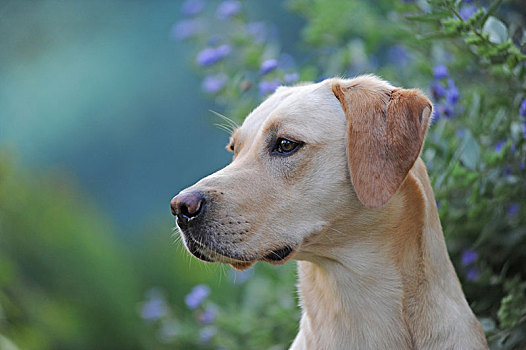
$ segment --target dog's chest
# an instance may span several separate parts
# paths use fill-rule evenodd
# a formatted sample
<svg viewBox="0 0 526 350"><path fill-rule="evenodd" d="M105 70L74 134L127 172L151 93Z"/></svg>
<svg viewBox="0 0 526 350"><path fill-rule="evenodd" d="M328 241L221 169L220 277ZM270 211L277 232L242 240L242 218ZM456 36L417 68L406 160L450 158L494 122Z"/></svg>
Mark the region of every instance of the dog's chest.
<svg viewBox="0 0 526 350"><path fill-rule="evenodd" d="M410 348L411 340L401 312L402 304L400 297L400 285L394 280L385 279L382 286L373 281L353 280L353 276L335 276L326 272L313 264L300 261L299 266L300 283L299 288L303 310L300 331L292 349L368 349L391 348L403 349Z"/></svg>

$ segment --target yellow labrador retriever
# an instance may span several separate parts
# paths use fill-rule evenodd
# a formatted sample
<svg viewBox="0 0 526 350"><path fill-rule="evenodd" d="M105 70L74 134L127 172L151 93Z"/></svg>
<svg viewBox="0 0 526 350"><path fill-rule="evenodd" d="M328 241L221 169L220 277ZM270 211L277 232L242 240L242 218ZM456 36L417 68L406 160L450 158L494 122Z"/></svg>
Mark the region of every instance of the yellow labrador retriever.
<svg viewBox="0 0 526 350"><path fill-rule="evenodd" d="M468 305L447 252L432 190L425 166L419 157L432 113L432 104L420 91L396 88L374 76L363 76L348 80L329 79L319 83L280 88L250 114L232 136L229 148L234 154L232 163L172 198L171 206L189 253L204 261L227 263L238 269L246 269L259 260L280 265L290 259L299 260L299 290L303 312L299 332L291 349L488 349L480 324Z"/></svg>

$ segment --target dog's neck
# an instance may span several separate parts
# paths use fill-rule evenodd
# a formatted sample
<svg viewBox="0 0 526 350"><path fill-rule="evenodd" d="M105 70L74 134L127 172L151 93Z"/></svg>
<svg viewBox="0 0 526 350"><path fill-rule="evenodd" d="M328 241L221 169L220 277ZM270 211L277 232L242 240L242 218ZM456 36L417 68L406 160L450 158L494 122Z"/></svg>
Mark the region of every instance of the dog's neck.
<svg viewBox="0 0 526 350"><path fill-rule="evenodd" d="M398 195L384 208L371 215L366 210L353 212L352 220L361 224L350 227L348 221L343 220L328 228L332 233L324 238L324 232L307 244L299 257L299 286L303 314L300 331L293 345L292 349L408 349L431 348L439 338L450 337L454 339L454 333L473 334L472 339L481 339L480 330L454 329L461 322L471 328L475 319L466 301L446 250L434 198L426 198L425 193L432 195L426 174L424 184L414 176L409 176Z"/></svg>
<svg viewBox="0 0 526 350"><path fill-rule="evenodd" d="M407 349L412 342L406 323L400 311L403 307L401 280L394 269L374 264L361 266L361 272L350 268L340 261L322 260L316 263L299 261L299 273L301 302L304 312L301 322L305 345L299 348L314 349L388 349ZM364 258L373 258L374 253L362 250L359 255Z"/></svg>
<svg viewBox="0 0 526 350"><path fill-rule="evenodd" d="M307 346L299 347L310 349L353 349L363 348L380 349L384 348L403 349L410 348L411 336L402 312L404 305L403 281L400 271L396 268L385 247L378 246L373 240L365 240L341 245L326 252L327 256L314 256L309 259L298 263L299 289L303 311L301 326ZM346 234L353 234L336 228L331 228ZM371 237L377 234L371 232Z"/></svg>

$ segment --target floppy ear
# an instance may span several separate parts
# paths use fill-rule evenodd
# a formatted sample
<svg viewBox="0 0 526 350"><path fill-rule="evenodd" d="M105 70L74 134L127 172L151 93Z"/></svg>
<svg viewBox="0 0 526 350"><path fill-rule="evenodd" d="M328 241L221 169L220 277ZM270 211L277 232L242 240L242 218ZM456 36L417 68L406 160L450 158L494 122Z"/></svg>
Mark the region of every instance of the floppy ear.
<svg viewBox="0 0 526 350"><path fill-rule="evenodd" d="M420 91L415 89L407 90L395 88L376 78L368 77L361 80L339 81L333 82L332 89L336 97L341 103L347 119L347 153L352 182L359 199L366 207L375 208L383 206L396 192L403 182L419 155L421 151L432 112L432 104Z"/></svg>

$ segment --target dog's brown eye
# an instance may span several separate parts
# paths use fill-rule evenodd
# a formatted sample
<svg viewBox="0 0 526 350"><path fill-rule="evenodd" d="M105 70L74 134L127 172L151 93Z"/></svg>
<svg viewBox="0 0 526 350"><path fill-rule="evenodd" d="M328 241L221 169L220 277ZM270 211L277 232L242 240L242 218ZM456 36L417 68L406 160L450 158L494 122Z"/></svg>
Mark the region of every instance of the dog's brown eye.
<svg viewBox="0 0 526 350"><path fill-rule="evenodd" d="M276 152L283 155L287 155L291 154L298 149L301 145L301 143L295 142L287 139L281 138L280 137L277 141L275 151Z"/></svg>

